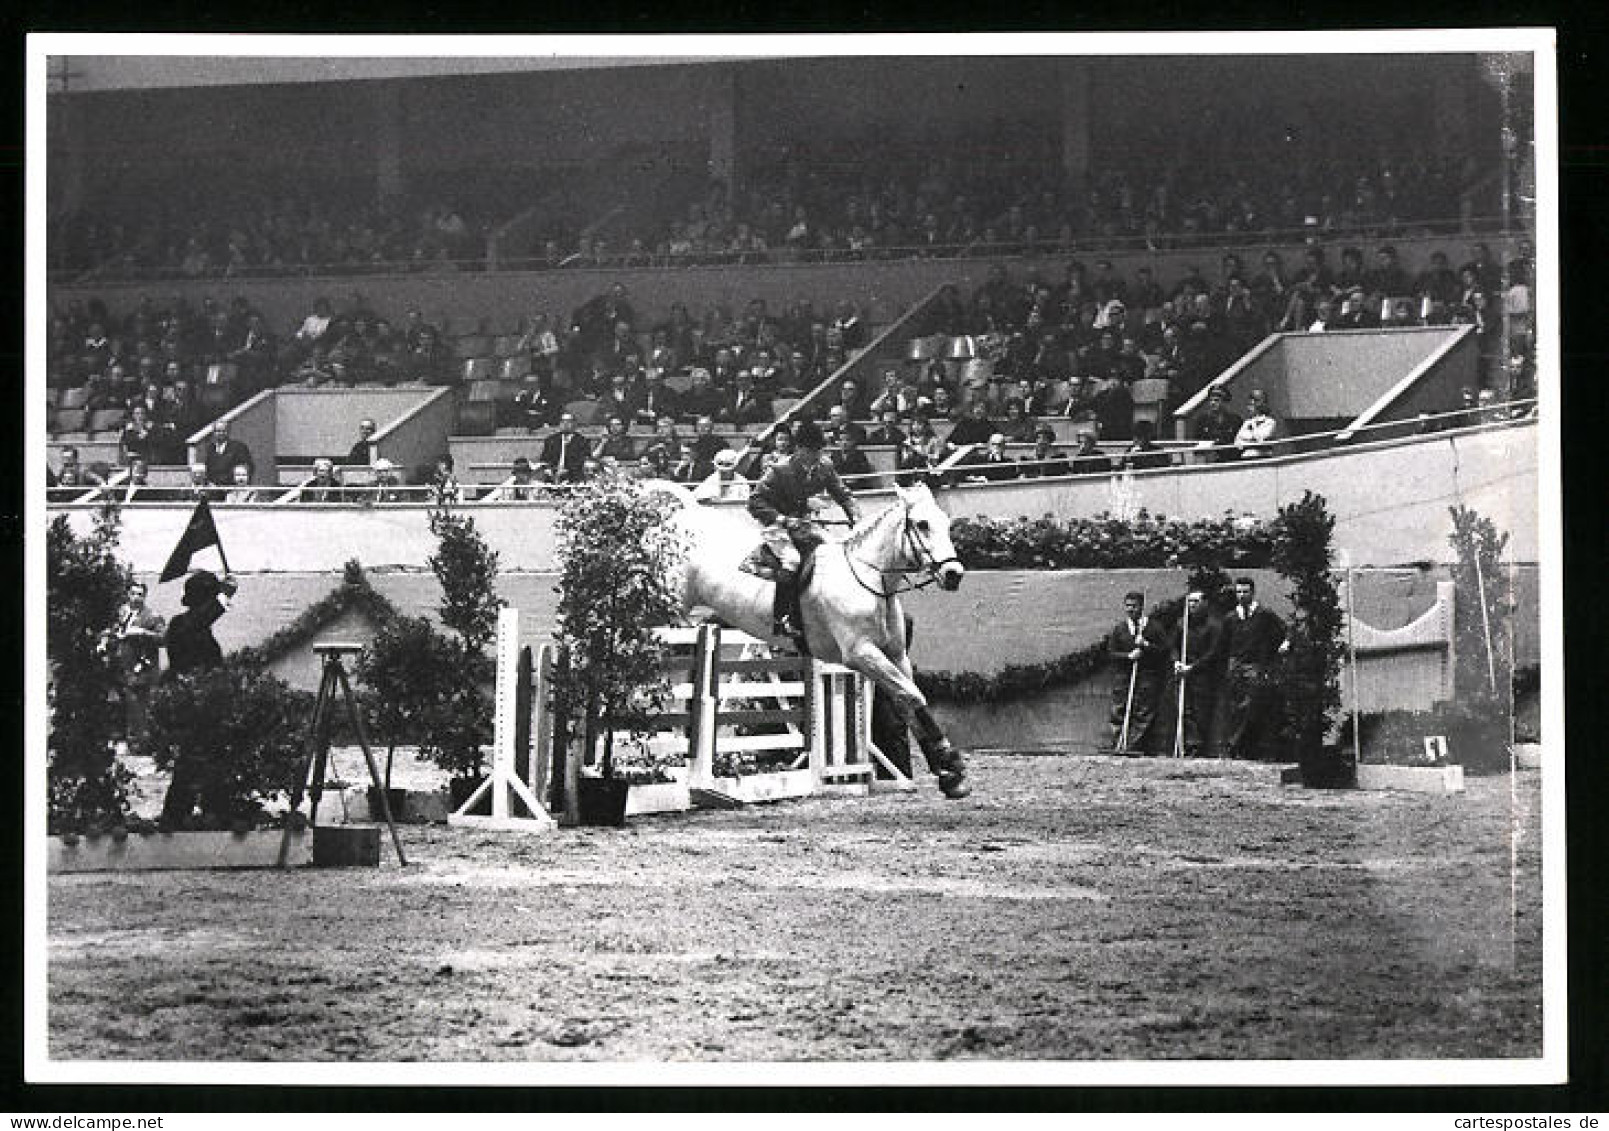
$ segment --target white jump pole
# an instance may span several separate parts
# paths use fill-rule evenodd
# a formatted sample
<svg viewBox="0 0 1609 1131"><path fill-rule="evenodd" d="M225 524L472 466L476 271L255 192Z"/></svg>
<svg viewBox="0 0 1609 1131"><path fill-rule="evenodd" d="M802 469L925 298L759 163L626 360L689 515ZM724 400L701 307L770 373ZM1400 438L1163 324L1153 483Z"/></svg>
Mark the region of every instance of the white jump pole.
<svg viewBox="0 0 1609 1131"><path fill-rule="evenodd" d="M556 827L556 822L518 774L515 741L517 728L515 714L520 695L517 680L519 645L519 615L516 609L505 607L498 612L493 760L490 774L448 819L450 825L484 828L507 831L545 831ZM527 811L528 816L515 816L510 797L518 799ZM489 796L490 815L472 812Z"/></svg>

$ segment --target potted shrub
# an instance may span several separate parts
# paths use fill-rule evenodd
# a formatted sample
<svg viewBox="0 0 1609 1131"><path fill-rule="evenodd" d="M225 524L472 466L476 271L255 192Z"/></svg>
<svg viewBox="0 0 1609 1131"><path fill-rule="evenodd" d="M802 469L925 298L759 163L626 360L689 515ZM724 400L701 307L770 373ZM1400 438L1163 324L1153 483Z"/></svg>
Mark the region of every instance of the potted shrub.
<svg viewBox="0 0 1609 1131"><path fill-rule="evenodd" d="M678 618L682 611L671 580L685 550L666 518L675 501L645 490L634 481L607 479L584 484L567 500L559 515L558 542L561 570L552 707L563 737L580 732L583 751L599 752L597 776L576 773L576 798L565 809L583 823L623 824L629 782L616 774L616 735L629 734L645 737L652 729L652 717L661 711L669 688L663 665L664 650L654 629ZM568 759L567 744L555 740L555 750ZM556 782L569 775L555 772Z"/></svg>

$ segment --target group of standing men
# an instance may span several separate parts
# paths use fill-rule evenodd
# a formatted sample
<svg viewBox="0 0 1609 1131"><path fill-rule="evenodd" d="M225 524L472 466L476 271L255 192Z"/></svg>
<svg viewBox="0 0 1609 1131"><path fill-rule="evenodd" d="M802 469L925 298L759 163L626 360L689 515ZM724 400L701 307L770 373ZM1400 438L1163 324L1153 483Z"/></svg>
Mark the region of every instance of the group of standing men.
<svg viewBox="0 0 1609 1131"><path fill-rule="evenodd" d="M1182 614L1170 624L1146 615L1144 594L1134 590L1124 597L1125 616L1108 635L1107 650L1117 669L1112 698L1110 747L1124 754L1156 750L1171 724L1179 729L1174 741L1185 756L1200 757L1210 742L1221 689L1224 720L1220 729L1223 754L1232 758L1255 758L1277 726L1279 659L1290 650L1285 622L1257 601L1255 582L1245 576L1234 581L1236 607L1222 619L1213 613L1202 590L1189 592ZM1180 718L1169 718L1168 707L1177 707Z"/></svg>

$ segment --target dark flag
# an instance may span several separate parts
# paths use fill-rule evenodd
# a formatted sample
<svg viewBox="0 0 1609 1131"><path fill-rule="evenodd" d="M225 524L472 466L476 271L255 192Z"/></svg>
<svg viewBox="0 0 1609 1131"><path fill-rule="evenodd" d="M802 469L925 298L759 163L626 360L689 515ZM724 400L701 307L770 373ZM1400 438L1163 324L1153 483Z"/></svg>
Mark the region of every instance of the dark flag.
<svg viewBox="0 0 1609 1131"><path fill-rule="evenodd" d="M170 556L159 578L159 584L184 576L189 570L191 559L196 552L209 546L217 546L222 557L222 545L207 501L203 498L198 503L182 535Z"/></svg>

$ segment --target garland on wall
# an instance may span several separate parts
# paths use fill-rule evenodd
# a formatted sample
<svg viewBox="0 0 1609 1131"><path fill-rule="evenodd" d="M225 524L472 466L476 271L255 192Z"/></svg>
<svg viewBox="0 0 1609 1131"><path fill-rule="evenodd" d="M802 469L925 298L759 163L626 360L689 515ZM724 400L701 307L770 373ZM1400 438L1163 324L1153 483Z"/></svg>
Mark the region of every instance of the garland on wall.
<svg viewBox="0 0 1609 1131"><path fill-rule="evenodd" d="M255 646L242 647L233 653L232 659L249 666L265 667L311 641L318 632L349 612L360 612L382 628L402 615L390 600L373 588L361 565L354 559L345 564L342 581L336 589L308 607L292 621Z"/></svg>
<svg viewBox="0 0 1609 1131"><path fill-rule="evenodd" d="M931 702L955 705L1002 705L1042 692L1073 687L1100 673L1108 662L1105 638L1055 659L1037 664L1008 664L992 677L970 672L914 671L914 682ZM1190 572L1186 589L1201 589L1211 607L1220 615L1226 614L1232 602L1232 583L1227 573L1216 565L1202 565ZM1180 615L1184 599L1176 597L1152 606L1149 616L1172 624Z"/></svg>
<svg viewBox="0 0 1609 1131"><path fill-rule="evenodd" d="M1248 569L1271 565L1275 542L1274 524L1228 510L1222 517L1190 520L1170 519L1141 509L1129 519L1108 514L1061 520L1052 517L999 519L983 516L956 519L950 532L960 561L970 569L1023 569L1030 570L1224 567Z"/></svg>

